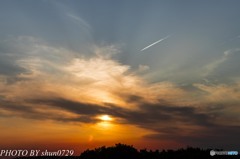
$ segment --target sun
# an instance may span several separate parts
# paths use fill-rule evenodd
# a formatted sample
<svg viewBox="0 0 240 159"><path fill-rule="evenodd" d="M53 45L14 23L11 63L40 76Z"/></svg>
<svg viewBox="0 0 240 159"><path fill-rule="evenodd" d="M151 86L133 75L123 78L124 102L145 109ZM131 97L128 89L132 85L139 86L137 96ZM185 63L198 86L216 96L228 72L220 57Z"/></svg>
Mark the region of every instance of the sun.
<svg viewBox="0 0 240 159"><path fill-rule="evenodd" d="M102 115L98 117L100 118L99 119L103 121L112 121L113 120L112 117L111 117L108 115Z"/></svg>
<svg viewBox="0 0 240 159"><path fill-rule="evenodd" d="M114 118L109 115L105 114L103 115L101 115L97 116L97 119L100 120L97 124L101 129L108 129L113 127L114 123L113 122Z"/></svg>

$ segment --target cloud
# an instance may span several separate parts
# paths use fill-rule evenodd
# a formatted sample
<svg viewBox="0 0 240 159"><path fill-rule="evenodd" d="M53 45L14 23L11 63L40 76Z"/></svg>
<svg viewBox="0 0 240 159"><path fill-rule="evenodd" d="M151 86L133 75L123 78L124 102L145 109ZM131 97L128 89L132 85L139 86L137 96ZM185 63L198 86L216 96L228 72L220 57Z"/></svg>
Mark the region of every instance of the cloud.
<svg viewBox="0 0 240 159"><path fill-rule="evenodd" d="M70 13L66 13L66 15L74 20L80 25L84 27L89 30L90 28L91 30L91 27L85 20L80 17Z"/></svg>
<svg viewBox="0 0 240 159"><path fill-rule="evenodd" d="M155 132L152 134L148 134L145 138L150 138L175 140L181 142L186 139L186 143L207 144L209 140L215 133L224 128L229 128L228 134L224 135L223 131L219 132L219 138L228 137L225 135L235 135L239 126L239 121L240 85L238 81L233 84L218 84L214 85L195 83L189 88L180 86L174 83L167 81L152 83L148 82L132 71L130 66L122 64L110 56L120 51L114 45L108 46L92 46L95 55L88 57L84 57L81 53L75 52L59 47L55 47L48 45L42 41L31 37L20 37L15 41L18 45L7 49L11 51L11 63L23 70L11 75L2 73L0 77L0 105L1 109L0 114L6 118L15 117L32 119L37 120L46 120L79 123L95 123L99 122L96 116L103 114L107 114L111 115L115 118L114 123L137 126ZM14 79L10 83L8 79ZM10 56L9 51L8 54L3 54ZM226 139L221 142L227 142ZM144 68L148 66L141 66Z"/></svg>
<svg viewBox="0 0 240 159"><path fill-rule="evenodd" d="M151 68L147 65L139 65L138 67L138 71L141 72L143 72L149 70Z"/></svg>
<svg viewBox="0 0 240 159"><path fill-rule="evenodd" d="M235 49L230 49L225 51L224 54L226 56L228 56L235 53L240 52L240 48L233 48Z"/></svg>
<svg viewBox="0 0 240 159"><path fill-rule="evenodd" d="M240 54L237 53L240 51L240 48L233 48L235 49L231 49L224 51L223 56L222 56L216 60L209 64L204 67L204 72L203 76L206 77L210 77L212 76L217 78L220 77L219 79L223 80L221 81L232 79L235 77L239 77L240 75L237 70L239 67L239 65L237 61L240 59Z"/></svg>
<svg viewBox="0 0 240 159"><path fill-rule="evenodd" d="M171 141L185 145L198 146L198 147L207 148L218 148L231 149L238 150L238 149L240 145L238 141L240 140L239 135L237 135L240 131L239 132L240 128L239 126L213 126L215 127L210 127L207 129L199 130L195 130L193 129L191 133L183 134L184 130L180 129L175 129L171 132L166 133L162 134L160 130L159 133L147 135L146 134L145 138L155 140L166 141Z"/></svg>
<svg viewBox="0 0 240 159"><path fill-rule="evenodd" d="M233 48L235 49L231 49L224 52L225 59L226 60L213 71L215 72L212 72L212 75L218 77L222 77L223 80L231 80L236 81L236 79L240 77L240 75L238 69L240 66L239 62L238 62L240 59L240 53L239 55L240 49L238 48Z"/></svg>

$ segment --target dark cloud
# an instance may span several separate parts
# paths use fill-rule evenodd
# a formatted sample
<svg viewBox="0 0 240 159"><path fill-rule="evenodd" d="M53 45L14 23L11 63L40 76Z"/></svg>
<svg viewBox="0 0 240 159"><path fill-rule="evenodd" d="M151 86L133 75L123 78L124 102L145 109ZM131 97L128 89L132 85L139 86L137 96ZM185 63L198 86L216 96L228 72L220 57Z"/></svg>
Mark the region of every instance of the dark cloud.
<svg viewBox="0 0 240 159"><path fill-rule="evenodd" d="M212 127L208 127L207 129L193 131L192 133L186 134L180 133L185 131L187 130L181 129L175 129L174 131L165 133L166 132L159 131L159 133L152 134L148 135L145 136L145 138L156 140L160 140L158 141L165 140L172 141L183 144L184 145L198 146L208 148L222 148L232 150L239 150L240 144L239 142L240 138L238 134L240 133L240 127L238 126L230 126L216 125Z"/></svg>
<svg viewBox="0 0 240 159"><path fill-rule="evenodd" d="M145 110L149 116L145 116L148 118L150 116L152 123L147 124L149 119L135 117L138 118L139 123L137 123L139 126L156 131L155 134L146 135L145 138L148 138L161 141L161 140L165 140L177 142L186 145L206 147L217 147L235 149L240 147L239 142L240 138L238 134L240 133L240 126L223 125L215 122L218 114L214 111L219 110L226 108L222 106L220 107L215 107L211 109L212 111L207 112L203 113L199 113L198 108L190 107L182 107L159 105L142 105L142 110ZM162 114L168 114L168 118L164 118L167 116L162 116ZM213 114L215 115L213 118Z"/></svg>
<svg viewBox="0 0 240 159"><path fill-rule="evenodd" d="M84 120L80 120L84 118L79 118L79 121L84 122L85 120L88 121L90 120L90 117L102 114L108 114L118 118L125 119L120 121L123 123L129 123L143 127L147 128L151 128L152 125L161 126L170 123L174 124L175 121L187 124L188 125L196 125L200 126L209 127L213 125L211 121L214 119L206 113L198 113L198 109L191 107L183 107L179 106L163 105L159 103L157 104L153 104L145 103L140 105L138 110L133 110L125 108L115 105L111 104L99 105L95 104L83 103L61 98L55 98L51 99L37 99L27 101L32 105L38 105L39 108L43 105L48 107L52 107L74 113L83 116L85 116ZM18 105L14 104L10 104L6 102L2 102L2 108L14 111L18 111L28 113L36 113L33 106L25 106L20 104ZM75 117L73 120L78 121ZM71 119L66 119L67 122ZM89 116L89 119L86 118Z"/></svg>
<svg viewBox="0 0 240 159"><path fill-rule="evenodd" d="M197 109L193 107L176 106L168 105L164 105L160 103L152 104L146 103L139 105L140 111L134 111L128 112L128 114L124 117L130 122L132 122L136 124L136 123L144 127L145 127L148 122L152 125L156 125L166 123L173 123L176 121L188 124L194 124L199 125L208 126L212 125L211 120L211 118L206 114L202 113L198 113Z"/></svg>
<svg viewBox="0 0 240 159"><path fill-rule="evenodd" d="M193 124L201 126L209 126L213 125L211 122L212 118L206 114L197 112L196 108L190 107L170 106L172 105L153 104L145 103L140 105L138 110L133 110L124 108L116 105L110 104L101 105L85 103L78 102L65 99L61 98L56 98L54 99L43 99L31 100L31 102L37 105L47 105L52 107L56 107L62 109L72 112L76 114L90 116L95 116L101 114L108 114L118 118L124 119L124 121L121 120L122 123L129 123L143 127L147 128L151 128L152 125L164 125L167 123L173 123L176 121L184 123L189 125Z"/></svg>
<svg viewBox="0 0 240 159"><path fill-rule="evenodd" d="M143 97L136 95L127 94L126 96L125 94L125 100L128 102L134 102L138 103L144 100Z"/></svg>
<svg viewBox="0 0 240 159"><path fill-rule="evenodd" d="M35 105L47 105L47 107L55 108L74 113L74 114L79 115L79 117L75 117L69 118L70 117L59 116L55 118L52 118L52 119L65 122L78 122L89 123L93 123L98 121L99 120L95 118L95 116L103 114L107 114L112 115L116 117L122 117L125 110L119 107L112 105L108 104L104 105L91 104L87 103L83 103L70 100L62 98L54 98L50 99L41 99L29 100L28 102Z"/></svg>
<svg viewBox="0 0 240 159"><path fill-rule="evenodd" d="M14 112L30 113L34 112L33 111L33 108L27 106L21 103L17 103L5 100L0 98L0 105L1 109L2 109Z"/></svg>
<svg viewBox="0 0 240 159"><path fill-rule="evenodd" d="M123 108L119 106L111 104L99 105L95 104L83 103L69 100L61 98L57 98L53 99L43 99L33 100L34 104L45 105L57 107L77 114L83 115L87 115L92 116L102 114L109 114L119 118L125 119L125 122L134 124L145 125L148 123L162 123L168 121L173 121L177 119L186 122L198 122L198 124L210 124L206 120L207 117L201 114L194 113L194 109L189 107L180 107L166 106L159 104L152 104L146 103L141 105L139 110L134 110ZM195 118L194 120L190 118Z"/></svg>
<svg viewBox="0 0 240 159"><path fill-rule="evenodd" d="M182 106L164 105L160 103L151 104L149 103L145 103L139 104L139 108L135 110L125 108L115 105L107 103L102 105L85 103L78 102L62 98L53 98L49 99L38 99L25 101L28 105L12 103L7 101L1 100L1 108L7 110L15 112L19 112L21 117L25 118L51 120L66 122L93 123L99 122L95 117L96 115L107 114L114 116L116 118L116 122L123 124L129 124L138 126L147 129L155 131L157 133L146 135L144 138L152 139L161 141L162 140L166 140L178 142L187 145L206 146L236 148L236 146L240 146L238 142L240 140L239 136L240 130L240 126L229 126L217 124L214 124L215 118L211 117L211 113L199 113L198 108ZM70 117L52 113L47 111L50 108L54 108L74 113L78 116ZM46 108L46 112L39 112L34 109L35 106Z"/></svg>
<svg viewBox="0 0 240 159"><path fill-rule="evenodd" d="M93 104L77 102L75 101L69 100L62 98L55 98L51 99L41 99L31 100L31 102L38 105L38 104L42 104L50 106L56 107L73 112L77 114L94 115L104 113L106 113L106 109L108 109L105 107Z"/></svg>
<svg viewBox="0 0 240 159"><path fill-rule="evenodd" d="M145 103L140 105L138 110L133 110L125 108L115 105L106 103L103 105L84 103L74 101L62 98L53 98L51 99L42 99L28 100L27 103L33 106L26 106L20 103L17 105L6 101L2 101L2 108L14 111L17 111L29 113L36 113L33 105L38 105L38 107L43 107L43 105L48 107L52 107L74 113L76 114L85 116L85 120L89 115L90 117L102 114L108 114L118 118L124 119L124 121L121 120L122 123L130 123L144 127L148 127L148 124L153 125L160 125L166 123L170 123L176 121L188 124L194 124L202 126L212 126L211 119L207 114L197 113L196 109L192 107L184 107L158 104L153 104ZM69 119L65 120L69 122ZM77 119L73 120L77 121ZM80 119L84 118L79 118Z"/></svg>
<svg viewBox="0 0 240 159"><path fill-rule="evenodd" d="M15 59L14 59L11 57L10 57L3 55L0 52L0 73L1 75L5 75L9 76L18 74L22 72L23 72L27 71L23 68L18 66L16 63Z"/></svg>
<svg viewBox="0 0 240 159"><path fill-rule="evenodd" d="M15 117L15 116L37 120L52 120L64 122L80 122L85 123L96 122L96 121L92 116L94 113L95 109L86 110L86 108L83 108L83 111L78 113L81 114L81 116L72 117L68 117L50 112L46 111L45 112L36 110L35 108L40 108L48 110L53 105L54 101L41 100L43 101L38 100L34 105L27 103L17 103L9 101L4 100L0 100L0 105L1 109L10 112L7 114L3 112L0 112L1 116L10 117ZM75 102L73 102L65 100L55 100L55 101L58 106L68 108L68 107L70 103L70 109L64 109L65 111L67 110L71 111L71 110L76 113L76 111L73 111L75 106L76 106L76 102L74 106L73 103ZM51 105L44 106L40 104L50 104L50 102L53 104ZM37 105L39 107L34 107ZM96 113L98 112L96 108ZM73 109L71 106L73 105ZM80 106L80 102L79 105L77 106ZM79 110L82 108L78 109Z"/></svg>

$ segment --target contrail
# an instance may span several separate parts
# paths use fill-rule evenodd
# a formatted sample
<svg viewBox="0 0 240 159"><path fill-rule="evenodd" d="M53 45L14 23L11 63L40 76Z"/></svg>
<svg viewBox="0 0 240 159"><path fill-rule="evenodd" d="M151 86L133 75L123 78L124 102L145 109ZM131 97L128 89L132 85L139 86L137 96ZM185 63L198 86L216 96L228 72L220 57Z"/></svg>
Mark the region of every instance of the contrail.
<svg viewBox="0 0 240 159"><path fill-rule="evenodd" d="M169 35L165 37L149 45L141 50L139 51L143 51L153 46L154 45L155 45L160 42L170 37L172 35Z"/></svg>

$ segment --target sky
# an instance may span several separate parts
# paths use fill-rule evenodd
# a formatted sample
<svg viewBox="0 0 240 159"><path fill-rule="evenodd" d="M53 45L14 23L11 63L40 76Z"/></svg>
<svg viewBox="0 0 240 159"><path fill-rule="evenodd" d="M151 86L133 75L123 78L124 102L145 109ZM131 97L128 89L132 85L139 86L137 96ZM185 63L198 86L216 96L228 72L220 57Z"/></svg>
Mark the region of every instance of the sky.
<svg viewBox="0 0 240 159"><path fill-rule="evenodd" d="M159 149L179 148L189 146L194 146L204 148L222 148L232 150L239 149L240 145L240 70L240 13L238 0L205 0L199 1L191 0L120 0L41 0L37 1L25 0L1 0L0 5L0 108L1 148L25 148L52 149L57 150L61 148L73 149L78 153L86 149L104 145L112 145L116 143L123 143L133 145L138 148Z"/></svg>

